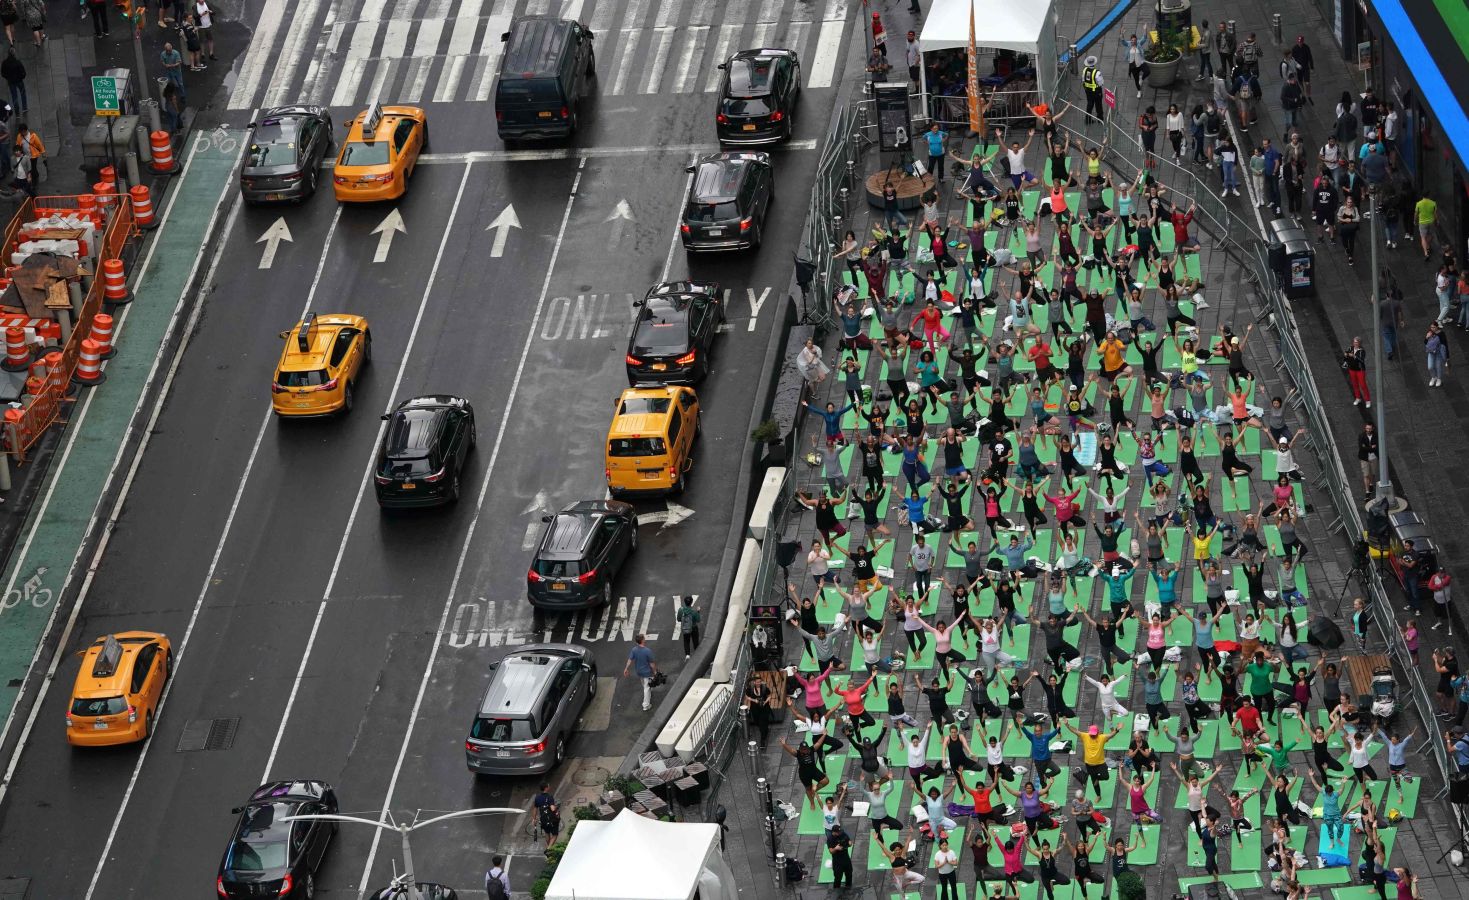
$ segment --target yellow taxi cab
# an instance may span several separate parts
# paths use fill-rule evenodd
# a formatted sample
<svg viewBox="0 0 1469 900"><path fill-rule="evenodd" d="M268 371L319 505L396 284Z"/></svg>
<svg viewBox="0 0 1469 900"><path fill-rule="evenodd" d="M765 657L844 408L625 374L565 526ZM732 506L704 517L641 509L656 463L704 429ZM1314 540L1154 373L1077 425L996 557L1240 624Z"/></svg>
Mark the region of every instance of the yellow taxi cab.
<svg viewBox="0 0 1469 900"><path fill-rule="evenodd" d="M692 447L700 429L700 405L694 390L686 386L645 386L626 389L617 400L605 447L605 473L609 490L613 498L635 493L681 493L692 464Z"/></svg>
<svg viewBox="0 0 1469 900"><path fill-rule="evenodd" d="M151 734L164 687L171 670L171 641L163 634L140 631L127 631L103 636L81 653L82 663L76 679L66 717L68 743L75 746L101 746L141 741Z"/></svg>
<svg viewBox="0 0 1469 900"><path fill-rule="evenodd" d="M337 201L368 202L396 199L405 193L407 181L428 141L426 114L421 108L409 106L384 106L375 103L348 123L349 132L341 144L334 168L334 190Z"/></svg>
<svg viewBox="0 0 1469 900"><path fill-rule="evenodd" d="M368 322L364 317L346 314L319 315L311 312L293 328L280 334L285 344L271 389L273 409L281 417L308 417L350 412L354 401L354 385L362 369L371 360L372 338Z"/></svg>

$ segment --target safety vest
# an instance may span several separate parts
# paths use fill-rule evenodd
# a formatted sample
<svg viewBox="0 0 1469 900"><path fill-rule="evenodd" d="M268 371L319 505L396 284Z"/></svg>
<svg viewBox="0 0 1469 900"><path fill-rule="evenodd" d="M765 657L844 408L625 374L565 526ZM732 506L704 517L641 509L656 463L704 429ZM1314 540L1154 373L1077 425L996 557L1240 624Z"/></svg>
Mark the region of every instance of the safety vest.
<svg viewBox="0 0 1469 900"><path fill-rule="evenodd" d="M1097 66L1087 66L1081 73L1081 86L1092 92L1097 89Z"/></svg>

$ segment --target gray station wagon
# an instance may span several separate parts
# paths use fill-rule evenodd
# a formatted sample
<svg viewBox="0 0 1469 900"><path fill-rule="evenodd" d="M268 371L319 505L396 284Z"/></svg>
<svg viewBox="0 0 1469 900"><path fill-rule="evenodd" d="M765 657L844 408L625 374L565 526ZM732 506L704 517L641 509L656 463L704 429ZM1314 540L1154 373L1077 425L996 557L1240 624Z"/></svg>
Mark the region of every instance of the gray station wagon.
<svg viewBox="0 0 1469 900"><path fill-rule="evenodd" d="M478 775L527 775L547 772L562 761L583 708L594 697L597 687L597 668L586 648L569 643L528 644L514 649L490 667L490 683L476 713L465 744L468 769Z"/></svg>

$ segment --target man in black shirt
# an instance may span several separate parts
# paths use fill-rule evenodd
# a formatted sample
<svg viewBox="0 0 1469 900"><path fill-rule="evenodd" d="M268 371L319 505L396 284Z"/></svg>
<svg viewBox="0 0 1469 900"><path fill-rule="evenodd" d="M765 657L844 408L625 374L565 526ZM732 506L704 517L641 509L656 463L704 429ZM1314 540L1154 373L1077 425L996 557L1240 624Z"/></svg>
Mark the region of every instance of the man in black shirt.
<svg viewBox="0 0 1469 900"><path fill-rule="evenodd" d="M1373 424L1369 422L1364 425L1364 430L1359 437L1358 452L1361 473L1364 481L1364 490L1366 499L1371 499L1374 495L1374 491L1378 454L1378 438L1375 432Z"/></svg>
<svg viewBox="0 0 1469 900"><path fill-rule="evenodd" d="M827 847L830 855L833 874L833 888L837 890L852 888L853 870L850 854L851 840L839 823L832 825L827 841Z"/></svg>

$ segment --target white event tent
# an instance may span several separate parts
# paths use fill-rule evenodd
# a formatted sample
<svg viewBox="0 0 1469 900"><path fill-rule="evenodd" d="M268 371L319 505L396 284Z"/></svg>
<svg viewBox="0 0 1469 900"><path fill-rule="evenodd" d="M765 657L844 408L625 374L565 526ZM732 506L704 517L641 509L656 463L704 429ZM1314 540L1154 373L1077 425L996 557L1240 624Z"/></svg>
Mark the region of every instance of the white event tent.
<svg viewBox="0 0 1469 900"><path fill-rule="evenodd" d="M611 822L588 820L579 822L556 870L545 898L551 900L738 900L738 893L732 874L721 854L718 824L656 821L623 809Z"/></svg>
<svg viewBox="0 0 1469 900"><path fill-rule="evenodd" d="M1051 98L1056 88L1057 54L1053 3L1049 0L934 0L919 38L919 47L921 52L968 47L969 40L970 12L972 6L975 26L975 39L977 47L1009 50L1030 54L1037 71L1037 85L1040 98Z"/></svg>

